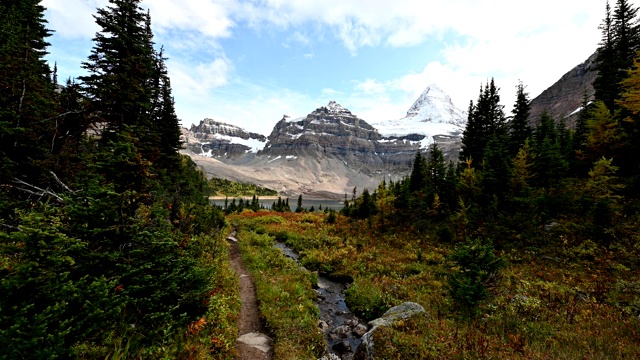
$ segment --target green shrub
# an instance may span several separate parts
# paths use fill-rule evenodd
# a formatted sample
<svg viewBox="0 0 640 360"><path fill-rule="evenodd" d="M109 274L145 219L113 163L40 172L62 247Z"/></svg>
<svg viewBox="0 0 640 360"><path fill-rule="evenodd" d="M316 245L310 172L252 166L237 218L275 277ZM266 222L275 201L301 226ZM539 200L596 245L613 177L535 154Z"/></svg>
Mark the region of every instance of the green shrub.
<svg viewBox="0 0 640 360"><path fill-rule="evenodd" d="M478 307L481 303L489 297L491 288L495 286L499 277L498 271L505 265L504 259L497 257L493 252L493 247L489 244L484 244L478 240L469 240L455 247L454 251L450 254L449 258L454 264L454 270L448 275L448 287L450 295L457 306L462 310L465 317L472 317L477 315Z"/></svg>
<svg viewBox="0 0 640 360"><path fill-rule="evenodd" d="M345 300L350 309L355 315L368 321L375 319L381 316L384 312L390 308L390 300L381 288L372 279L360 278L353 283L345 293L346 297Z"/></svg>

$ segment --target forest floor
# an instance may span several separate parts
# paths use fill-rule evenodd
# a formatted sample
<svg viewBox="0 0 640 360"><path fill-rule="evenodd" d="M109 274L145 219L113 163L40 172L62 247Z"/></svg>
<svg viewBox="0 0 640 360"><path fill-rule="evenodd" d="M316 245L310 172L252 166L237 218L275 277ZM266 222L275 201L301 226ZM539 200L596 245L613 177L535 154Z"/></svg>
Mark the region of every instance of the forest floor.
<svg viewBox="0 0 640 360"><path fill-rule="evenodd" d="M256 297L256 290L254 280L244 264L238 246L234 231L227 239L230 245L230 263L238 278L239 284L239 293L242 304L238 321L239 335L237 343L237 360L270 360L272 356L271 343L272 341L264 334L264 330L260 320L260 313Z"/></svg>

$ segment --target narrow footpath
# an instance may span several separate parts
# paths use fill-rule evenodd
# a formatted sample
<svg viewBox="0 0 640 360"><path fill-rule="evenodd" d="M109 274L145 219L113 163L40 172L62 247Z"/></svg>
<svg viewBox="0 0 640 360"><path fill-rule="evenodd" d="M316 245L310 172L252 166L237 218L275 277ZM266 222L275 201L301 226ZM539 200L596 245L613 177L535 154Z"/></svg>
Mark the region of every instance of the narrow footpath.
<svg viewBox="0 0 640 360"><path fill-rule="evenodd" d="M273 340L265 335L259 317L260 313L258 308L255 285L253 279L243 263L238 246L238 241L236 238L236 230L226 238L230 245L230 254L229 252L230 263L238 278L239 282L239 293L242 304L239 319L239 336L236 343L238 360L272 360L272 348Z"/></svg>

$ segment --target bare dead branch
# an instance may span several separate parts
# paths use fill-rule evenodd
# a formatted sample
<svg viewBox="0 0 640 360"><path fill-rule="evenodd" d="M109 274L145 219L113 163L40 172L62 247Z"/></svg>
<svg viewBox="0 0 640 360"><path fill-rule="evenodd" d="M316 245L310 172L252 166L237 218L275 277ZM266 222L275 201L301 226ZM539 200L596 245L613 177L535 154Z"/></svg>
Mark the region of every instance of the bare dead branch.
<svg viewBox="0 0 640 360"><path fill-rule="evenodd" d="M53 171L49 171L52 176L53 176L57 183L61 186L67 191L72 193L76 193L76 191L71 190L67 185L62 182L59 178Z"/></svg>
<svg viewBox="0 0 640 360"><path fill-rule="evenodd" d="M9 229L19 231L21 232L23 230L18 227L13 226L2 223L0 223L0 227L8 228Z"/></svg>
<svg viewBox="0 0 640 360"><path fill-rule="evenodd" d="M62 204L64 203L64 200L58 195L50 190L46 190L31 184L25 182L25 181L15 178L13 179L14 183L25 186L21 187L16 186L14 188L27 193L38 196L43 196L47 195L52 197L57 203Z"/></svg>

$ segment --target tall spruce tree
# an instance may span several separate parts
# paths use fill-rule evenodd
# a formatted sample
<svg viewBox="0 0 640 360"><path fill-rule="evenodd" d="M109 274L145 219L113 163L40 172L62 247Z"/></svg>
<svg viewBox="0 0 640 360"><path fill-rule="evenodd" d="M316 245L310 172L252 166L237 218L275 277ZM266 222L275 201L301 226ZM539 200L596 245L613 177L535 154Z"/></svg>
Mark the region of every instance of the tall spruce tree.
<svg viewBox="0 0 640 360"><path fill-rule="evenodd" d="M509 145L509 151L511 156L515 156L528 138L530 138L532 134L532 129L529 123L529 118L531 106L530 103L529 94L525 91L525 87L521 81L517 86L516 102L512 111L513 115L509 123L510 132Z"/></svg>
<svg viewBox="0 0 640 360"><path fill-rule="evenodd" d="M53 126L52 116L54 107L54 95L50 69L44 58L48 44L45 39L52 33L46 27L43 8L38 0L7 0L0 3L0 32L2 39L0 43L0 182L5 184L13 177L28 176L33 180L40 172L37 162L46 156L50 145Z"/></svg>
<svg viewBox="0 0 640 360"><path fill-rule="evenodd" d="M609 110L614 111L619 109L615 101L621 96L621 82L627 77L627 71L632 67L634 57L640 46L640 30L638 26L637 14L638 8L633 7L628 0L617 0L613 14L607 1L605 16L601 25L602 36L596 59L598 74L594 82L597 99L603 101Z"/></svg>
<svg viewBox="0 0 640 360"><path fill-rule="evenodd" d="M484 89L481 88L480 94L476 104L470 103L469 116L467 126L463 132L462 147L460 154L460 160L464 161L469 158L473 160L473 164L477 167L481 167L483 153L489 141L493 136L503 137L507 135L506 119L503 111L504 106L500 104L500 97L498 93L499 89L495 85L493 77L490 82L485 85Z"/></svg>
<svg viewBox="0 0 640 360"><path fill-rule="evenodd" d="M83 63L83 67L90 75L80 77L87 95L91 100L93 113L105 127L101 137L107 142L115 139L117 133L127 126L143 145L139 147L145 157L149 155L155 135L150 116L154 92L153 80L157 69L149 23L149 16L140 6L141 0L109 0L109 6L99 9L95 18L101 29L95 36L93 49L87 61Z"/></svg>
<svg viewBox="0 0 640 360"><path fill-rule="evenodd" d="M409 178L409 191L413 193L416 192L422 192L426 189L427 169L427 164L425 159L419 150L416 154L413 164L412 172Z"/></svg>
<svg viewBox="0 0 640 360"><path fill-rule="evenodd" d="M617 72L615 66L615 53L614 44L613 21L609 1L606 1L605 16L599 28L602 33L601 41L597 50L597 55L595 60L598 72L594 81L595 94L596 98L602 100L611 109L618 94L617 85Z"/></svg>
<svg viewBox="0 0 640 360"><path fill-rule="evenodd" d="M432 203L436 195L442 196L445 184L445 178L447 170L446 164L444 160L444 155L436 143L435 143L430 146L429 156L426 163L426 182L428 198L429 203Z"/></svg>

